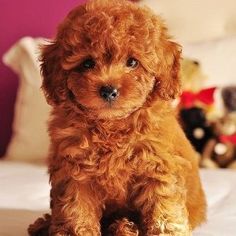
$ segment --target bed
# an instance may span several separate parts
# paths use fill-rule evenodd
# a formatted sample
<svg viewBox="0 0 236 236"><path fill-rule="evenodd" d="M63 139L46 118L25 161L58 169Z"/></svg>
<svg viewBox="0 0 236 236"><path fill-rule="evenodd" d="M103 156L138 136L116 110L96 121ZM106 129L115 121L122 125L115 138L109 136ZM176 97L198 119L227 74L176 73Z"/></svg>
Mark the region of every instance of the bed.
<svg viewBox="0 0 236 236"><path fill-rule="evenodd" d="M40 89L42 79L40 74L38 56L38 46L46 41L40 38L24 37L13 45L5 54L3 58L4 63L19 75L19 85L15 107L15 115L13 123L13 134L5 155L4 160L0 160L0 236L27 236L27 226L44 213L49 212L49 193L50 189L45 161L48 152L49 142L46 124L49 116L50 110ZM236 23L235 0L216 1L212 0L203 0L195 1L183 0L174 2L170 0L143 0L140 4L147 4L164 16L173 35L182 43L184 56L198 60L202 65L203 71L209 76L205 86L221 86L235 84L236 46ZM208 203L208 221L193 232L193 236L236 236L236 171L218 169L214 170L201 169L201 176ZM201 19L198 18L201 11Z"/></svg>
<svg viewBox="0 0 236 236"><path fill-rule="evenodd" d="M0 236L27 236L26 230L29 224L33 222L36 218L44 213L49 212L49 187L46 167L23 163L8 161L0 161L0 187L1 191L0 198ZM206 194L208 203L208 221L199 228L195 230L193 236L232 236L236 235L236 172L227 170L201 170L201 177Z"/></svg>

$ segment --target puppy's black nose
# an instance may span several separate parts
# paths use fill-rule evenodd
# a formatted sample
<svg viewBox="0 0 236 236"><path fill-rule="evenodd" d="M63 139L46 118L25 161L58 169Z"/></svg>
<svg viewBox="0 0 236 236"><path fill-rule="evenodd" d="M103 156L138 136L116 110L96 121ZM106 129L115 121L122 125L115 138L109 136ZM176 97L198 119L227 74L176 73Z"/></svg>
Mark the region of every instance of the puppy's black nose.
<svg viewBox="0 0 236 236"><path fill-rule="evenodd" d="M118 90L115 88L111 86L103 86L101 87L99 92L101 97L106 101L113 101L117 98L119 94L118 95Z"/></svg>

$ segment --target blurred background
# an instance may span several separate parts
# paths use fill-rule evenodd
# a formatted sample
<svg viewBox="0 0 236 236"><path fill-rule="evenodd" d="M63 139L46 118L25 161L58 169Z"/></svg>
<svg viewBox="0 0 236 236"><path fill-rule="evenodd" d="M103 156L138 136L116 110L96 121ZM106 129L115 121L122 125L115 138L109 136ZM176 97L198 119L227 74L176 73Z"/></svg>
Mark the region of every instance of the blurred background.
<svg viewBox="0 0 236 236"><path fill-rule="evenodd" d="M12 69L4 65L2 61L3 54L6 53L9 48L21 38L26 36L51 38L55 34L58 23L63 19L70 9L81 3L85 2L85 0L42 0L38 1L24 0L1 0L0 21L0 30L1 34L0 41L0 115L0 156L3 156L6 150L7 144L9 143L12 133L12 124L14 112L14 106L16 99L17 90L19 83L19 79L17 75L13 73Z"/></svg>
<svg viewBox="0 0 236 236"><path fill-rule="evenodd" d="M174 102L180 122L187 136L198 153L200 166L206 168L201 170L201 175L208 202L208 222L195 232L193 236L236 236L236 209L235 205L236 191L236 140L236 77L235 73L236 61L236 0L133 0L134 4L147 5L164 19L174 41L179 42L183 48L183 56L180 75L183 82L183 92L180 98ZM39 47L55 36L57 26L71 9L87 0L0 0L0 117L0 204L0 236L15 235L21 236L26 235L26 228L35 218L49 210L49 188L45 164L48 153L49 141L47 130L47 121L49 117L50 109L40 88L42 81L39 59L40 53Z"/></svg>
<svg viewBox="0 0 236 236"><path fill-rule="evenodd" d="M236 94L234 69L236 62L236 4L234 0L227 0L223 1L217 0L190 0L180 0L176 1L168 0L133 0L134 4L146 5L158 14L165 20L172 38L183 46L183 58L181 74L183 83L184 94L177 103L182 124L188 137L201 156L208 148L207 144L209 140L218 138L223 134L229 135L228 129L225 133L225 126L231 126L230 135L235 134L236 130L235 106L234 106ZM44 160L47 155L49 141L46 131L46 123L50 109L47 105L40 89L42 79L39 72L39 45L45 43L45 39L53 38L58 24L62 21L70 9L87 1L85 0L43 0L39 1L21 0L1 0L0 29L1 34L0 42L0 157L7 159L40 161ZM214 159L212 147L207 153L208 159ZM235 150L230 158L226 158L228 164L235 158ZM193 92L195 97L203 90L201 99L193 98ZM200 116L205 116L201 123L197 122ZM226 90L224 97L222 95L222 90ZM218 120L224 116L224 121ZM198 109L189 109L197 106Z"/></svg>

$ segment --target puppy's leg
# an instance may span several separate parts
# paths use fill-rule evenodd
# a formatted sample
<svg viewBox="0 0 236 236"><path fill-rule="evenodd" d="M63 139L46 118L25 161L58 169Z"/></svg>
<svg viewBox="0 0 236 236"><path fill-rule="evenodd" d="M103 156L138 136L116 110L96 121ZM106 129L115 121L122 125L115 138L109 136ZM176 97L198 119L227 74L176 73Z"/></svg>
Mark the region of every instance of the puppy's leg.
<svg viewBox="0 0 236 236"><path fill-rule="evenodd" d="M155 182L155 180L148 180L141 188L139 183L139 190L142 189L136 197L134 201L135 207L141 211L142 218L143 222L143 231L145 232L145 236L185 236L191 236L191 228L189 224L188 215L185 202L185 192L183 187L175 185L177 183L169 184L165 183Z"/></svg>
<svg viewBox="0 0 236 236"><path fill-rule="evenodd" d="M121 220L119 220L112 224L109 228L109 235L112 236L116 235L117 236L138 236L140 235L137 227L134 223L129 221L128 219L124 218Z"/></svg>
<svg viewBox="0 0 236 236"><path fill-rule="evenodd" d="M101 214L101 209L98 203L99 202L94 195L87 186L83 185L79 185L75 180L70 179L70 180L59 182L56 184L52 184L51 196L52 200L51 204L52 212L51 227L50 225L49 234L51 236L97 236L101 235L100 230L100 224L99 222Z"/></svg>
<svg viewBox="0 0 236 236"><path fill-rule="evenodd" d="M176 150L174 151L177 153L191 164L191 168L185 170L186 173L185 178L186 200L186 204L188 211L189 217L189 221L192 229L198 226L206 220L206 211L207 205L199 174L199 161L198 156L183 133L182 129L178 125L178 129L176 133L176 140L172 143L178 143L178 145L175 145Z"/></svg>
<svg viewBox="0 0 236 236"><path fill-rule="evenodd" d="M45 214L44 216L37 219L33 224L29 225L28 230L29 235L32 236L48 236L48 230L50 226L51 222L51 216L49 214Z"/></svg>

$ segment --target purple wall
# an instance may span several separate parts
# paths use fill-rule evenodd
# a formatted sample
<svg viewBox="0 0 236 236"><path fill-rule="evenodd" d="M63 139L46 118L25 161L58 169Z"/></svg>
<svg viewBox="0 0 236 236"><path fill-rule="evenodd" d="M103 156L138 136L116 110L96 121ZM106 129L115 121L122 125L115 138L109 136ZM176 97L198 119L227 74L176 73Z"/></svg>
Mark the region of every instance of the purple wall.
<svg viewBox="0 0 236 236"><path fill-rule="evenodd" d="M87 0L42 0L38 1L26 0L1 0L0 21L0 59L3 57L2 56L8 49L12 45L19 39L24 36L31 36L36 37L40 36L47 37L53 37L57 24L61 21L71 8L86 1ZM11 126L13 118L14 105L18 83L17 77L11 70L4 66L1 60L0 60L0 157L4 154L8 142L9 142L11 135Z"/></svg>

